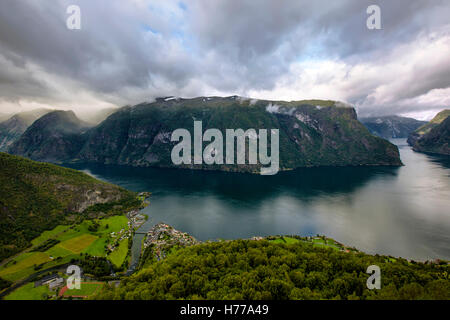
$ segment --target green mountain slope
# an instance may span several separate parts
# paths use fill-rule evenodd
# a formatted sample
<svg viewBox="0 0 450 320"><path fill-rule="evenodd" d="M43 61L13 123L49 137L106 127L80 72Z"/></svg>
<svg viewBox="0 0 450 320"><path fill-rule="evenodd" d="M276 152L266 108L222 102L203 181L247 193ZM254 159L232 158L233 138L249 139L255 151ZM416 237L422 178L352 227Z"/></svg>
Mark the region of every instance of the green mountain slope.
<svg viewBox="0 0 450 320"><path fill-rule="evenodd" d="M78 153L85 141L85 137L83 134L87 129L90 126L77 118L73 111L53 111L36 120L8 150L9 153L17 155L25 156L31 159L40 161L57 162L73 159Z"/></svg>
<svg viewBox="0 0 450 320"><path fill-rule="evenodd" d="M419 138L414 144L413 149L416 151L426 152L439 154L450 155L450 115L444 121L430 130Z"/></svg>
<svg viewBox="0 0 450 320"><path fill-rule="evenodd" d="M424 125L420 127L410 134L407 141L409 145L411 145L415 151L426 152L441 154L449 154L449 145L448 121L447 121L450 116L450 109L445 109L437 114L431 121ZM447 124L443 124L446 120Z"/></svg>
<svg viewBox="0 0 450 320"><path fill-rule="evenodd" d="M153 103L146 103L131 107L122 108L89 132L89 136L78 157L80 161L137 166L173 167L170 155L175 144L170 141L171 133L178 128L184 128L190 131L193 137L193 120L203 121L203 130L214 128L220 129L225 136L225 129L280 129L280 169L285 170L299 167L318 166L394 165L401 165L397 147L384 140L374 136L357 120L355 110L332 101L297 101L293 102L252 100L234 96L226 98L215 97L188 99L162 98ZM222 165L209 166L203 165L185 165L186 168L197 169L251 172L259 172L260 165L242 165L238 166Z"/></svg>
<svg viewBox="0 0 450 320"><path fill-rule="evenodd" d="M426 123L425 121L421 121L411 118L397 116L393 116L371 117L363 118L359 118L360 122L364 124L369 130L373 134L386 139L395 138L406 138L414 131L418 128Z"/></svg>
<svg viewBox="0 0 450 320"><path fill-rule="evenodd" d="M450 116L450 109L445 109L440 112L430 121L422 126L418 128L408 136L408 140L407 140L409 145L414 146L417 140L427 133L433 128L437 126L441 123L449 116Z"/></svg>
<svg viewBox="0 0 450 320"><path fill-rule="evenodd" d="M74 223L84 216L96 213L96 205L105 204L101 206L104 214L111 214L116 213L113 205L121 205L125 206L136 205L136 197L133 193L114 185L104 183L78 171L49 164L40 163L19 157L1 153L0 155L0 261L26 248L32 239L40 235L43 231L52 229L59 224Z"/></svg>
<svg viewBox="0 0 450 320"><path fill-rule="evenodd" d="M20 138L20 137L32 123L38 119L42 116L51 111L52 110L46 109L37 109L31 111L18 113L10 117L6 120L0 124L0 151L6 151L10 145L11 145Z"/></svg>
<svg viewBox="0 0 450 320"><path fill-rule="evenodd" d="M450 109L447 109L440 112L430 121L416 130L416 132L422 135L429 132L430 130L438 125L443 122L446 118L450 116Z"/></svg>

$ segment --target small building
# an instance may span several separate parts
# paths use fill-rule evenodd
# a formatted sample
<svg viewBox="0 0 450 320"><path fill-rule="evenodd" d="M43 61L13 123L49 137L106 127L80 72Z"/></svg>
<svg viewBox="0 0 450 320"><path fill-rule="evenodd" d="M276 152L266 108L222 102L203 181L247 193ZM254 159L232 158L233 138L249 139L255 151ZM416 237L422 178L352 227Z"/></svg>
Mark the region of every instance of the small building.
<svg viewBox="0 0 450 320"><path fill-rule="evenodd" d="M58 278L49 283L49 289L51 290L55 290L53 289L58 288L64 285L64 279L60 277L61 278Z"/></svg>
<svg viewBox="0 0 450 320"><path fill-rule="evenodd" d="M59 278L59 275L55 273L56 274L53 274L46 276L39 280L35 282L35 287L38 287L42 285L46 285L55 280Z"/></svg>

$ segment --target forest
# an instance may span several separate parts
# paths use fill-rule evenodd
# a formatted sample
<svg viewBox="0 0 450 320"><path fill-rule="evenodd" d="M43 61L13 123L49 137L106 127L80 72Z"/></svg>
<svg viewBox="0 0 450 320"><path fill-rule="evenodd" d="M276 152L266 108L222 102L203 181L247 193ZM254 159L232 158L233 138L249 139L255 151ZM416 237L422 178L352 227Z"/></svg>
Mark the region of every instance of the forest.
<svg viewBox="0 0 450 320"><path fill-rule="evenodd" d="M231 241L210 242L176 250L176 254L171 254L162 261L154 261L133 276L123 279L121 284L117 289L106 285L94 299L195 299L208 299L219 300L224 299L253 300L292 299L297 300L320 299L347 299L351 300L368 299L450 299L450 284L449 275L450 267L447 262L435 263L423 263L402 259L351 251L347 252L326 248L316 247L309 243L276 243L266 240L235 240ZM366 284L369 275L366 271L369 265L378 265L381 270L381 290L368 290Z"/></svg>

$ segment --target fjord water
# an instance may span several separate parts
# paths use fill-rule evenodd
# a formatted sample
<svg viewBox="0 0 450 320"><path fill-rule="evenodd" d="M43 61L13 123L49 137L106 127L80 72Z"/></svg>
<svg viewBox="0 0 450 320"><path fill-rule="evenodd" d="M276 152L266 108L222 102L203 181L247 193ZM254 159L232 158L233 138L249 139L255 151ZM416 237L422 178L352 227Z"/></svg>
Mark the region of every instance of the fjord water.
<svg viewBox="0 0 450 320"><path fill-rule="evenodd" d="M113 166L83 165L71 166L101 179L135 191L151 191L150 204L144 211L150 219L139 230L146 231L158 222L164 222L201 240L249 238L255 236L298 234L303 236L321 234L331 237L344 244L372 254L378 253L417 260L439 259L450 259L450 158L413 152L404 139L396 139L391 141L398 145L404 167L386 167L307 168L288 172L281 172L275 176L264 176L217 172L203 172L172 169L134 168ZM133 264L138 259L142 235L136 235L133 247Z"/></svg>

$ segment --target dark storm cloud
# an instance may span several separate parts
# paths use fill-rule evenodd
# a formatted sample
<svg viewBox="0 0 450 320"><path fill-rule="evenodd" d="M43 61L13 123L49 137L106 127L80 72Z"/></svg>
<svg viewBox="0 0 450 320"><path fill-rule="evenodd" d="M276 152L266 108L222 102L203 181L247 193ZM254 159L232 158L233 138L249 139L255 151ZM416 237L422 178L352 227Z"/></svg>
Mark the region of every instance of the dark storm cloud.
<svg viewBox="0 0 450 320"><path fill-rule="evenodd" d="M446 1L387 1L318 1L230 0L205 1L89 0L55 1L3 0L0 15L0 101L25 101L62 105L79 105L103 102L119 105L138 102L162 95L190 96L216 94L246 94L294 99L309 98L308 93L334 99L339 98L358 105L361 111L377 110L381 114L396 107L403 112L425 109L429 100L433 105L440 102L433 97L418 98L440 88L450 88L450 60L420 61L420 52L441 38L448 38L448 18L450 4ZM383 30L367 30L366 25L366 7L375 3L381 7ZM74 31L66 28L66 8L72 4L80 5L82 17L82 29ZM448 50L447 42L443 41L436 50ZM409 68L396 68L399 63L410 63ZM417 60L409 61L411 51L416 52ZM396 80L388 91L385 82ZM310 61L320 61L319 65L311 65ZM390 66L390 70L383 72L385 66ZM412 107L404 106L408 100Z"/></svg>

